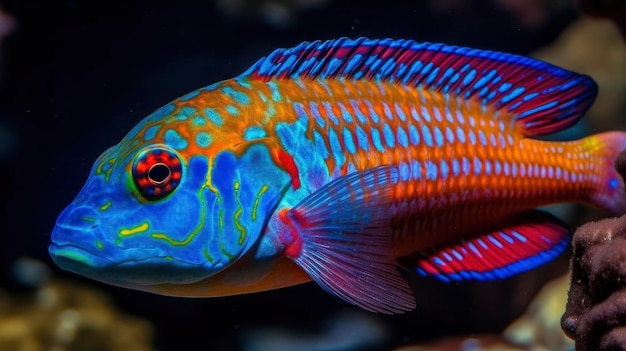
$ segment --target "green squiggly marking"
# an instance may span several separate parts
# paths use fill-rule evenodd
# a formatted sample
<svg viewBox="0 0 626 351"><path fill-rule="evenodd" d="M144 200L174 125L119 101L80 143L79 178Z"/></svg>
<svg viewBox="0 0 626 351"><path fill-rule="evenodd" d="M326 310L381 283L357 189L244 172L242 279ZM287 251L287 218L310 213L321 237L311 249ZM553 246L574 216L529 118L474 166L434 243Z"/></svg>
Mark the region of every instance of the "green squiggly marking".
<svg viewBox="0 0 626 351"><path fill-rule="evenodd" d="M207 178L204 185L200 189L208 188L216 197L217 205L221 208L218 212L218 224L220 229L223 229L224 225L224 213L222 203L222 199L218 189L212 184L212 175L213 165L212 160L209 160L209 165L207 173Z"/></svg>
<svg viewBox="0 0 626 351"><path fill-rule="evenodd" d="M138 234L145 232L149 229L149 222L145 222L135 227L125 229L121 229L119 232L119 236L122 237L126 237Z"/></svg>
<svg viewBox="0 0 626 351"><path fill-rule="evenodd" d="M260 199L263 194L267 191L269 187L267 185L263 185L260 190L255 199L253 205L252 212L251 216L252 220L256 220L257 216L257 212Z"/></svg>
<svg viewBox="0 0 626 351"><path fill-rule="evenodd" d="M187 237L182 240L177 240L170 237L164 233L153 233L151 236L152 238L166 241L173 246L185 246L189 244L197 235L203 227L205 222L206 212L206 203L204 197L201 196L201 192L204 187L201 187L198 197L200 200L200 220L198 224L194 229Z"/></svg>
<svg viewBox="0 0 626 351"><path fill-rule="evenodd" d="M247 235L246 231L244 226L240 224L239 218L243 212L243 207L240 198L239 194L240 188L240 184L238 180L234 182L235 199L237 204L237 208L234 214L234 219L233 217L235 227L240 233L238 241L239 246L243 244Z"/></svg>
<svg viewBox="0 0 626 351"><path fill-rule="evenodd" d="M101 211L105 211L111 206L112 202L110 201L107 202L99 208Z"/></svg>
<svg viewBox="0 0 626 351"><path fill-rule="evenodd" d="M210 263L214 263L214 259L210 254L206 246L203 250L203 255Z"/></svg>
<svg viewBox="0 0 626 351"><path fill-rule="evenodd" d="M224 256L225 255L229 260L231 260L236 257L232 254L227 251L224 245L223 241L221 241L220 244L220 250Z"/></svg>
<svg viewBox="0 0 626 351"><path fill-rule="evenodd" d="M223 230L224 228L224 212L223 208L220 208L219 212L218 210L218 225L220 230Z"/></svg>
<svg viewBox="0 0 626 351"><path fill-rule="evenodd" d="M209 165L207 173L207 178L203 184L198 191L197 196L200 201L200 220L198 224L194 229L185 239L181 240L177 240L172 238L165 233L153 233L151 236L152 238L165 241L174 246L184 246L189 244L197 235L200 232L204 225L206 217L206 202L205 197L201 195L205 188L207 188L216 195L217 201L221 204L221 199L217 190L212 184L211 179L212 164L209 159Z"/></svg>
<svg viewBox="0 0 626 351"><path fill-rule="evenodd" d="M244 225L243 227L239 221L239 218L243 211L242 207L238 208L234 215L234 223L236 228L240 233L240 234L238 242L239 245L243 245L245 239L247 235Z"/></svg>
<svg viewBox="0 0 626 351"><path fill-rule="evenodd" d="M113 169L113 166L118 158L114 157L104 162L101 162L98 166L95 171L95 174L100 175L104 175L106 183L109 179Z"/></svg>

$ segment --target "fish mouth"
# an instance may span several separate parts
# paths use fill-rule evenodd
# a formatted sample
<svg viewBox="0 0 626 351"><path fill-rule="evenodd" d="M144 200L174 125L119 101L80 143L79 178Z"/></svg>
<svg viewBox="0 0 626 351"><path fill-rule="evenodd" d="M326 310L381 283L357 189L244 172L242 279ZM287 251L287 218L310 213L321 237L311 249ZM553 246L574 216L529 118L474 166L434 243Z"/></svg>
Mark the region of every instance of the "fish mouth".
<svg viewBox="0 0 626 351"><path fill-rule="evenodd" d="M58 243L53 240L49 247L49 253L53 260L60 268L98 281L117 286L133 289L149 291L151 286L162 284L188 284L197 282L215 274L214 267L208 267L202 264L187 262L145 250L142 257L117 261L113 261L105 256L72 243Z"/></svg>
<svg viewBox="0 0 626 351"><path fill-rule="evenodd" d="M131 260L120 262L115 262L111 260L95 254L85 249L71 244L63 245L52 243L49 248L49 253L55 263L64 270L72 272L94 280L117 286L141 290L145 290L141 287L153 285L156 282L151 279L149 271L145 273L142 269L137 270L133 269L134 264L141 261Z"/></svg>
<svg viewBox="0 0 626 351"><path fill-rule="evenodd" d="M97 236L92 227L88 230L64 224L62 225L57 224L52 233L52 239L48 251L54 263L62 269L71 272L99 281L118 286L126 286L130 285L116 272L116 267L119 267L124 262L117 262L110 259L102 253L91 250L83 246L73 242L66 238L78 237L87 235L92 236Z"/></svg>
<svg viewBox="0 0 626 351"><path fill-rule="evenodd" d="M53 260L60 268L87 276L91 276L93 271L101 269L115 264L112 261L97 255L83 248L73 245L61 245L54 243L52 243L49 248L49 253Z"/></svg>

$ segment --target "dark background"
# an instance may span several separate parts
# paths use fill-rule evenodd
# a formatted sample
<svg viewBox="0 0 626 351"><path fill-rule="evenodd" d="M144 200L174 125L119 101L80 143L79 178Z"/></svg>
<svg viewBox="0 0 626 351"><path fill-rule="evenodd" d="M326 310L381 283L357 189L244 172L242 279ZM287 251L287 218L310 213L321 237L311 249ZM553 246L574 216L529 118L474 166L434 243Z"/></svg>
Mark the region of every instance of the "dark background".
<svg viewBox="0 0 626 351"><path fill-rule="evenodd" d="M573 9L550 15L550 20L532 28L524 27L514 15L494 2L482 0L466 1L469 5L433 10L431 2L390 0L371 2L330 0L317 8L297 12L291 24L272 25L255 15L254 9L245 16L225 16L213 1L101 1L97 0L55 1L0 1L3 9L16 19L16 28L2 43L2 69L0 73L0 127L9 133L4 135L5 153L0 156L0 287L19 292L24 289L12 279L9 267L19 257L33 257L53 266L47 252L49 235L57 216L81 188L93 162L101 152L119 141L131 127L160 106L192 90L236 75L274 48L292 46L304 40L367 36L373 38L392 37L447 43L524 54L550 43L563 28L577 16ZM161 350L184 349L191 346L206 349L235 349L241 345L240 331L257 326L288 326L302 330L316 330L331 313L350 307L311 284L258 294L210 299L187 299L169 298L103 285L54 268L54 273L66 278L102 287L124 311L150 319L156 327L156 346ZM519 292L519 280L478 284L445 285L428 279L415 279L419 309L401 316L376 316L393 331L390 347L438 336L475 332L498 332L515 316L521 312L520 301L513 307L506 307L506 300L515 290L526 302L538 288L531 285Z"/></svg>

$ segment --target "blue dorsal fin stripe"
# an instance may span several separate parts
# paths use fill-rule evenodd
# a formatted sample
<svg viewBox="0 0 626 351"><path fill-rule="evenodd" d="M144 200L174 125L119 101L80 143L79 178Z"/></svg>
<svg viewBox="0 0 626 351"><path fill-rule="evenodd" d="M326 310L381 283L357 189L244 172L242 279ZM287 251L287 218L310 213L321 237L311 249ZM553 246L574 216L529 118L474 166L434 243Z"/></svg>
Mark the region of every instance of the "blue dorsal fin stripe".
<svg viewBox="0 0 626 351"><path fill-rule="evenodd" d="M427 276L433 276L444 281L477 280L489 280L502 279L537 267L553 259L566 250L569 244L569 230L566 225L551 215L537 210L533 210L517 214L506 220L501 228L485 234L440 248L430 253L417 253L413 265L418 273Z"/></svg>
<svg viewBox="0 0 626 351"><path fill-rule="evenodd" d="M596 99L598 85L589 77L566 70L539 60L511 54L433 43L420 43L410 40L394 40L390 39L374 40L363 38L354 39L341 38L336 40L305 42L292 48L275 50L266 57L260 59L241 76L266 81L274 79L346 79L360 79L382 81L428 89L465 99L472 99L514 116L523 126L525 135L538 135L556 132L575 124Z"/></svg>

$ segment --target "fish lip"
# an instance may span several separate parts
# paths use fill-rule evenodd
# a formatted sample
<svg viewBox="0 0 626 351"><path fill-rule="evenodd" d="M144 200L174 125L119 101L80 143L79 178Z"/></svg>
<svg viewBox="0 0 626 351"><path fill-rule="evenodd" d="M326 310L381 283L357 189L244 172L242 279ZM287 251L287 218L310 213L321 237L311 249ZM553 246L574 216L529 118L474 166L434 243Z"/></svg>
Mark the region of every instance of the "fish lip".
<svg viewBox="0 0 626 351"><path fill-rule="evenodd" d="M119 267L130 263L153 260L160 257L154 257L152 256L139 259L131 259L120 261L113 261L106 257L97 254L91 251L79 246L71 244L57 244L52 242L49 248L49 252L53 259L56 257L61 257L65 259L76 261L71 257L78 253L101 261L107 265L89 266L93 268L104 268ZM71 253L70 256L66 254Z"/></svg>
<svg viewBox="0 0 626 351"><path fill-rule="evenodd" d="M70 244L59 244L52 242L49 247L49 253L54 261L61 267L64 268L63 261L76 263L93 268L103 267L102 263L106 263L105 267L117 264L116 263L105 257L96 254L82 247ZM99 261L100 265L87 264L88 261L94 262ZM81 255L84 259L78 259Z"/></svg>
<svg viewBox="0 0 626 351"><path fill-rule="evenodd" d="M84 246L70 240L73 235L88 235L98 237L96 230L77 229L66 225L57 225L53 230L51 240L48 251L55 264L62 269L76 274L112 285L141 290L145 290L156 284L167 283L177 284L181 283L188 284L204 279L217 272L209 274L205 272L195 278L194 273L190 273L186 278L174 279L169 278L165 280L161 277L155 277L162 271L157 267L162 267L166 261L173 259L183 266L200 270L206 269L206 262L192 262L169 256L158 250L144 250L140 256L128 257L122 254L114 260L107 256L107 250L100 251L93 245ZM142 276L141 271L137 267L142 265L156 267L155 271ZM133 248L120 247L116 245L113 251L122 251ZM212 268L221 266L219 264Z"/></svg>
<svg viewBox="0 0 626 351"><path fill-rule="evenodd" d="M127 269L140 262L147 262L164 259L160 256L149 256L137 259L130 259L122 261L114 261L73 244L59 244L52 242L49 248L49 252L53 260L60 268L92 279L113 285L134 289L150 291L147 288L156 284L167 283L177 284L177 281L164 281L154 282L149 280L143 281L139 279L131 278L126 278L118 273ZM194 278L184 282L186 284L193 283L205 279L210 275ZM180 260L177 261L193 266L197 265L196 264Z"/></svg>
<svg viewBox="0 0 626 351"><path fill-rule="evenodd" d="M53 260L60 268L95 280L117 286L132 288L136 289L144 285L151 285L142 283L135 281L127 281L119 277L115 277L107 273L110 270L114 270L119 267L123 267L127 263L134 261L128 260L120 262L116 262L78 246L71 244L57 244L53 242L49 247L49 252Z"/></svg>

